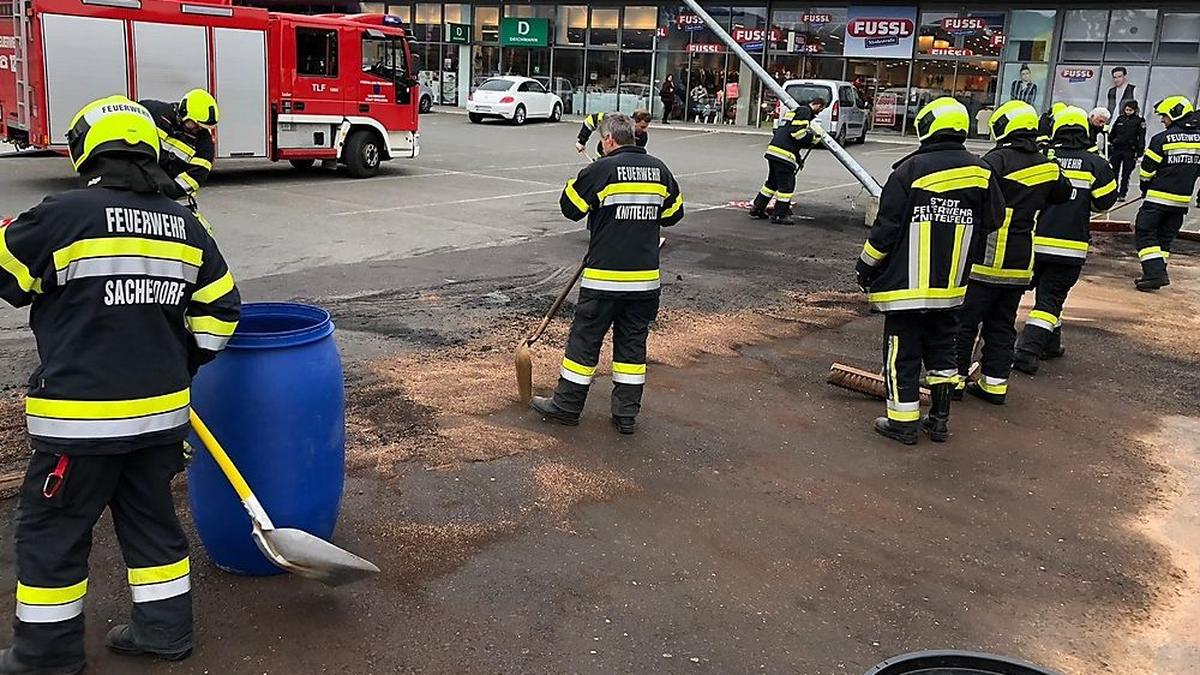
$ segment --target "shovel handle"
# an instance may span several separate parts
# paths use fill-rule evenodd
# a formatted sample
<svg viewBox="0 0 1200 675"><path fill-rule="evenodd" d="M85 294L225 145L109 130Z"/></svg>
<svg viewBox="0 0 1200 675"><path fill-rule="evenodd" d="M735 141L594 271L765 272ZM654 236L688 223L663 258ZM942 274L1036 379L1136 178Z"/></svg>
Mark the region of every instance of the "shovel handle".
<svg viewBox="0 0 1200 675"><path fill-rule="evenodd" d="M580 263L569 283L560 293L536 330L526 341L526 345L531 345L539 339L543 334L551 321L557 313L568 295L580 278L586 265L586 258L580 262Z"/></svg>
<svg viewBox="0 0 1200 675"><path fill-rule="evenodd" d="M1144 200L1145 196L1144 195L1131 200L1130 200L1106 210L1092 217L1090 220L1098 220L1101 213L1106 215L1114 211L1120 210L1132 205L1136 204Z"/></svg>
<svg viewBox="0 0 1200 675"><path fill-rule="evenodd" d="M190 422L197 435L232 485L239 498L244 502L254 497L250 487L223 448L194 410L190 410Z"/></svg>

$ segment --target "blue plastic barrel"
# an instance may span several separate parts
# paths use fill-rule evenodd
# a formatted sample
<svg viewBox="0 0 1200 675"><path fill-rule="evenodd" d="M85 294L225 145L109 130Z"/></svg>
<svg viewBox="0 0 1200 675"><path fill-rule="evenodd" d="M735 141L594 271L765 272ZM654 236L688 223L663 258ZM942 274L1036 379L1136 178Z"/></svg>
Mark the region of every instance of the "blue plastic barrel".
<svg viewBox="0 0 1200 675"><path fill-rule="evenodd" d="M294 527L331 540L339 513L343 488L345 443L343 374L330 313L317 307L288 303L249 303L244 305L241 321L225 351L215 361L202 368L192 384L192 401L195 409L231 457L277 527ZM198 452L188 472L190 504L196 527L212 561L223 570L246 575L267 575L281 572L253 544L250 520L231 485L195 436L190 440Z"/></svg>

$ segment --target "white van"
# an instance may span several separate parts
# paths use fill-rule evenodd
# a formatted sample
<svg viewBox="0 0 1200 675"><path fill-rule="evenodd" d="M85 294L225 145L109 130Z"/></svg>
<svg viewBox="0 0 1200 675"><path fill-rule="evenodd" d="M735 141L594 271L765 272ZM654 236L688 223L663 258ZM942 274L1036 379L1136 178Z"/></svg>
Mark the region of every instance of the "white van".
<svg viewBox="0 0 1200 675"><path fill-rule="evenodd" d="M783 88L795 100L802 105L816 97L826 100L826 107L817 118L823 128L841 144L860 143L866 141L868 114L866 100L860 99L854 87L850 82L842 81L810 79L795 79L784 82ZM778 126L783 104L777 102L776 106L777 117L775 125Z"/></svg>

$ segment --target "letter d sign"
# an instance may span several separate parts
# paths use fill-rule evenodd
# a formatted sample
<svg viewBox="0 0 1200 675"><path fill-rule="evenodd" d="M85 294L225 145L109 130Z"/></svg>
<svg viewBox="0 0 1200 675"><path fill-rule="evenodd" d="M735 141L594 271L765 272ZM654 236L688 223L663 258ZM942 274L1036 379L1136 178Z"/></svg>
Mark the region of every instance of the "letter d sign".
<svg viewBox="0 0 1200 675"><path fill-rule="evenodd" d="M524 21L518 21L518 34L524 36L529 34L531 30L530 22Z"/></svg>

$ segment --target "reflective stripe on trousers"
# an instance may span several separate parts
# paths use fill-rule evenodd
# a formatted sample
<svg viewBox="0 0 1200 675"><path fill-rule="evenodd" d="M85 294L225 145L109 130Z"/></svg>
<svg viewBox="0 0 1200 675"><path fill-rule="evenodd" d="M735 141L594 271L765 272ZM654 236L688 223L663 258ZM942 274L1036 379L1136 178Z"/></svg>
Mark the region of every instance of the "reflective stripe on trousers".
<svg viewBox="0 0 1200 675"><path fill-rule="evenodd" d="M80 615L83 610L83 600L86 595L88 583L86 579L70 586L53 588L28 586L18 582L16 592L16 615L19 620L26 623L53 623L68 620Z"/></svg>
<svg viewBox="0 0 1200 675"><path fill-rule="evenodd" d="M165 565L142 568L129 568L128 577L133 603L142 603L159 601L182 595L190 591L190 563L188 557L177 562Z"/></svg>

